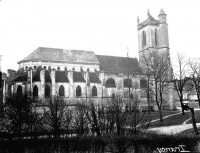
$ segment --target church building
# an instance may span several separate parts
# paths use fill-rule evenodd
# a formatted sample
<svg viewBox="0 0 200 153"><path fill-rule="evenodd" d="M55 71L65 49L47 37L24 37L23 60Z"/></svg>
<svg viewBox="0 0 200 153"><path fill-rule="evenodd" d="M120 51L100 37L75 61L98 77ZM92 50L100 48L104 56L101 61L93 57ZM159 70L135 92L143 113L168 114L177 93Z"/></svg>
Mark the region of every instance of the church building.
<svg viewBox="0 0 200 153"><path fill-rule="evenodd" d="M92 51L74 50L53 48L41 47L38 48L25 58L18 62L19 66L18 72L10 69L9 68L8 73L9 81L7 87L7 96L12 93L16 93L17 95L21 95L25 93L28 93L43 103L52 96L58 96L65 100L69 104L73 104L83 99L92 99L98 104L104 103L104 104L108 103L110 99L116 96L120 96L127 102L129 97L134 98L141 102L141 105L147 105L146 100L146 77L143 73L141 68L142 54L148 50L164 51L169 52L168 29L168 25L166 19L166 15L161 8L158 21L152 17L148 10L147 19L140 23L138 17L138 27L139 55L139 61L135 58L101 55L97 55Z"/></svg>

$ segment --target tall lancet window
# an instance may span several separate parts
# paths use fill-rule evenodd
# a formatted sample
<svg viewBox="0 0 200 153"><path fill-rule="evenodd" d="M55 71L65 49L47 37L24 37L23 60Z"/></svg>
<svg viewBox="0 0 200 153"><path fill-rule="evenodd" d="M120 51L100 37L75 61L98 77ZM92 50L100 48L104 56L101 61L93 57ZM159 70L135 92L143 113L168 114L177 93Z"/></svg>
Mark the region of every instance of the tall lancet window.
<svg viewBox="0 0 200 153"><path fill-rule="evenodd" d="M144 30L142 33L142 47L145 47L146 45L146 34Z"/></svg>
<svg viewBox="0 0 200 153"><path fill-rule="evenodd" d="M157 29L155 29L155 45L158 46L158 42L157 33Z"/></svg>

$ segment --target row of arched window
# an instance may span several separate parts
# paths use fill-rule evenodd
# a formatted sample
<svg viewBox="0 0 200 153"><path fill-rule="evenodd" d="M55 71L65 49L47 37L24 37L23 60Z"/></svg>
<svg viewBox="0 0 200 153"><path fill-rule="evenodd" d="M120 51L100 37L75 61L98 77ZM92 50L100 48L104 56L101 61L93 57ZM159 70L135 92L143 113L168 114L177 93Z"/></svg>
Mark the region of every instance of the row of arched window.
<svg viewBox="0 0 200 153"><path fill-rule="evenodd" d="M146 36L146 32L144 30L142 33L142 47L145 47L146 45L147 40ZM155 44L157 47L158 43L157 32L157 29L155 29L155 34L154 32L155 38Z"/></svg>
<svg viewBox="0 0 200 153"><path fill-rule="evenodd" d="M51 93L50 95L51 92L50 87L51 86L47 85L45 87L45 96L46 98L50 97ZM62 84L59 88L59 96L64 97L65 95L65 89L63 85ZM76 95L77 97L82 96L82 91L80 86L78 85L76 88ZM34 97L38 97L38 87L35 85L33 88L33 95ZM17 96L22 96L22 87L20 84L17 88ZM96 86L93 86L92 91L92 96L97 96L97 90Z"/></svg>
<svg viewBox="0 0 200 153"><path fill-rule="evenodd" d="M82 91L80 86L78 85L76 88L76 95L77 97L82 96ZM97 96L97 90L96 86L93 86L92 89L92 96Z"/></svg>

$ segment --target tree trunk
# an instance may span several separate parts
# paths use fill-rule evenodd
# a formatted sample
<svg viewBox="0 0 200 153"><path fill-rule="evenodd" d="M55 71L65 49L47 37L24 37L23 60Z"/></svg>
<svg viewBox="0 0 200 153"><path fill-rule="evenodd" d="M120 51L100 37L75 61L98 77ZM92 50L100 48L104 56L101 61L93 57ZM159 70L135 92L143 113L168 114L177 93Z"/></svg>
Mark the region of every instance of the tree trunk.
<svg viewBox="0 0 200 153"><path fill-rule="evenodd" d="M182 98L180 99L181 101L181 105L182 111L182 115L185 115L183 102Z"/></svg>
<svg viewBox="0 0 200 153"><path fill-rule="evenodd" d="M160 122L163 122L162 111L161 112L161 107L159 107L159 112L160 118Z"/></svg>

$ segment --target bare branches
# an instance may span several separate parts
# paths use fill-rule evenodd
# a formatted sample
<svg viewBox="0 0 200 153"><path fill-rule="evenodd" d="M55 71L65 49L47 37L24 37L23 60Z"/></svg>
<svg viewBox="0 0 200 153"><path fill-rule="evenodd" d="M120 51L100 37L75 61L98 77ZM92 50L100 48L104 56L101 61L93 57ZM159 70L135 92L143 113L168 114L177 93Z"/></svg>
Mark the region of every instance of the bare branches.
<svg viewBox="0 0 200 153"><path fill-rule="evenodd" d="M160 119L162 122L161 106L162 108L163 102L163 94L167 94L168 91L167 88L171 80L172 76L172 70L170 58L168 52L160 52L156 50L154 51L147 51L144 53L143 54L142 59L142 63L144 70L144 74L146 74L149 78L149 76L152 77L155 84L153 88L149 89L151 88L147 89L152 91L151 92L155 95L155 99L160 113Z"/></svg>

